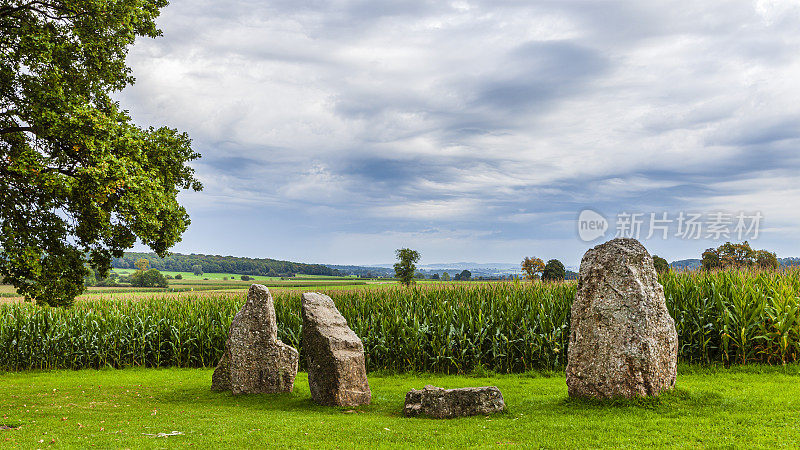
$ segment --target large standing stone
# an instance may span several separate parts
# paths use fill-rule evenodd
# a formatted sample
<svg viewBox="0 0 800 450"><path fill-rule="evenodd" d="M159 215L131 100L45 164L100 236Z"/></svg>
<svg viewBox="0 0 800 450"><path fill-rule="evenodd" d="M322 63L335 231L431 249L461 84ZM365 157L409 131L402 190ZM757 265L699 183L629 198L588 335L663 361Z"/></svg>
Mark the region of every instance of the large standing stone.
<svg viewBox="0 0 800 450"><path fill-rule="evenodd" d="M606 398L619 396L626 397L657 395L661 391L674 387L676 376L678 340L674 322L666 307L663 289L658 281L652 258L641 243L633 239L615 239L588 250L582 259L576 297L571 310L570 334L566 379L569 396Z"/></svg>
<svg viewBox="0 0 800 450"><path fill-rule="evenodd" d="M262 285L254 284L250 287L245 305L236 315L231 324L224 354L212 376L212 390L229 390L234 394L291 392L298 367L298 353L296 349L281 342L277 337L277 326L273 300L267 288Z"/></svg>
<svg viewBox="0 0 800 450"><path fill-rule="evenodd" d="M435 418L448 418L478 415L487 415L505 410L505 404L500 390L495 386L446 389L428 385L421 390L413 389L406 394L404 411L404 415L408 417L423 415Z"/></svg>
<svg viewBox="0 0 800 450"><path fill-rule="evenodd" d="M317 293L303 293L302 298L302 344L308 367L308 377L312 399L317 403L323 405L352 406L371 403L371 393L366 375L364 351L362 342L350 328L330 297Z"/></svg>

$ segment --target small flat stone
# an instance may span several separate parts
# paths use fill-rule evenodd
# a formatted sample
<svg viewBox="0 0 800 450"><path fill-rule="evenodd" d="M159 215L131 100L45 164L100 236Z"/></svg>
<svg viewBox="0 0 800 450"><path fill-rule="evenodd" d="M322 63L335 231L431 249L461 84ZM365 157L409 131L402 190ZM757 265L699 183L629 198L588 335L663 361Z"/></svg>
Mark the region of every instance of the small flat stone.
<svg viewBox="0 0 800 450"><path fill-rule="evenodd" d="M506 407L501 391L495 386L448 389L428 385L420 390L413 389L406 394L404 412L406 417L425 416L436 418L450 418L479 415L487 415L503 411Z"/></svg>

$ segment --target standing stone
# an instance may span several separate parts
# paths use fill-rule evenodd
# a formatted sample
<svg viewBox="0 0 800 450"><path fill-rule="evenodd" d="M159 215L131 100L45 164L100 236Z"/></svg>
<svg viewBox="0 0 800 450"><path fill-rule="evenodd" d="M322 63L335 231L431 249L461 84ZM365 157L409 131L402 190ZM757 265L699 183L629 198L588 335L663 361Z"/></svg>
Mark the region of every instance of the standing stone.
<svg viewBox="0 0 800 450"><path fill-rule="evenodd" d="M354 406L371 403L371 394L366 374L364 350L362 342L350 328L330 297L317 293L303 293L302 298L302 344L308 367L308 377L312 399L318 404L336 406Z"/></svg>
<svg viewBox="0 0 800 450"><path fill-rule="evenodd" d="M488 415L505 410L505 404L500 390L495 386L448 389L427 385L421 390L413 389L406 394L404 410L404 416L411 417L423 415L435 418L449 418L478 415Z"/></svg>
<svg viewBox="0 0 800 450"><path fill-rule="evenodd" d="M234 394L291 392L298 367L298 353L296 349L281 342L277 337L277 326L273 300L267 288L262 285L254 284L250 287L245 305L236 315L231 324L224 354L212 376L212 390L229 390Z"/></svg>
<svg viewBox="0 0 800 450"><path fill-rule="evenodd" d="M569 395L573 397L596 397L601 398L620 397L651 396L674 387L676 378L678 340L674 322L666 307L663 288L658 281L652 258L642 244L633 239L615 239L588 250L582 259L576 297L571 309L570 335L566 379Z"/></svg>

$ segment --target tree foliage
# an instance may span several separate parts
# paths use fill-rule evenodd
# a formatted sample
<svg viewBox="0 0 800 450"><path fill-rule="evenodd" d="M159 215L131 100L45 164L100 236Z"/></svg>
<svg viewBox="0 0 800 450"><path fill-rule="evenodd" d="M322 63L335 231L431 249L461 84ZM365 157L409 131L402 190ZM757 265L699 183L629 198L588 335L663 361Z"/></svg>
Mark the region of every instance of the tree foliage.
<svg viewBox="0 0 800 450"><path fill-rule="evenodd" d="M668 272L670 269L669 263L663 258L656 255L652 255L653 262L656 272L660 274Z"/></svg>
<svg viewBox="0 0 800 450"><path fill-rule="evenodd" d="M555 259L550 259L545 265L542 274L542 279L546 281L563 281L566 276L566 271L564 266L559 260Z"/></svg>
<svg viewBox="0 0 800 450"><path fill-rule="evenodd" d="M457 281L468 281L470 280L472 275L470 271L465 269L463 271L458 274L454 275L454 280Z"/></svg>
<svg viewBox="0 0 800 450"><path fill-rule="evenodd" d="M168 283L165 277L156 269L151 269L147 270L143 270L137 271L129 277L131 286L138 287L167 287Z"/></svg>
<svg viewBox="0 0 800 450"><path fill-rule="evenodd" d="M228 256L196 254L185 255L187 254L174 253L161 257L153 253L146 253L126 252L122 258L112 258L112 267L127 269L135 267L135 261L142 258L147 259L150 267L164 271L193 272L193 266L200 265L204 273L229 273L244 274L252 276L285 276L298 273L312 275L342 276L341 271L319 264L308 264L264 258L251 258Z"/></svg>
<svg viewBox="0 0 800 450"><path fill-rule="evenodd" d="M545 268L545 264L540 258L536 257L525 257L521 264L521 268L524 274L525 279L529 281L533 281L537 278L537 274L543 272Z"/></svg>
<svg viewBox="0 0 800 450"><path fill-rule="evenodd" d="M415 263L420 259L420 252L407 248L406 248L396 250L396 255L398 262L394 264L395 275L403 285L409 286L413 281L416 269Z"/></svg>
<svg viewBox="0 0 800 450"><path fill-rule="evenodd" d="M148 260L144 258L140 258L136 260L135 265L135 266L138 270L143 271L147 270L149 266L149 260Z"/></svg>
<svg viewBox="0 0 800 450"><path fill-rule="evenodd" d="M756 267L764 269L775 269L779 267L779 262L775 253L764 250L754 250L746 240L742 243L738 244L727 242L715 249L714 248L708 249L702 253L701 268L704 270L708 270L730 268L741 268Z"/></svg>
<svg viewBox="0 0 800 450"><path fill-rule="evenodd" d="M172 128L141 128L133 124L130 117L110 95L135 81L125 62L127 51L137 36L156 37L161 34L154 21L167 0L138 0L111 2L100 0L7 0L0 2L0 196L3 200L0 209L0 272L26 299L52 305L68 305L83 289L83 282L88 270L84 262L97 269L101 278L106 277L112 256L119 256L138 239L162 256L176 242L189 224L188 215L175 199L180 189L202 189L187 163L200 156L192 150L188 136Z"/></svg>

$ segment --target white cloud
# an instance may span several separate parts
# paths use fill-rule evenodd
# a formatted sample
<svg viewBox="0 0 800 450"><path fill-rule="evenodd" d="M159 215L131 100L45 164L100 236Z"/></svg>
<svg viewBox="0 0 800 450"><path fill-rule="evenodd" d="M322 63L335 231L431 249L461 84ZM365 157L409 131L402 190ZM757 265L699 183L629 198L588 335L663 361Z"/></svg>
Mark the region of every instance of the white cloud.
<svg viewBox="0 0 800 450"><path fill-rule="evenodd" d="M800 9L797 1L631 2L347 2L308 3L243 1L226 3L177 0L164 10L160 23L165 37L137 42L128 58L138 82L119 96L140 124L167 124L188 132L205 157L198 167L206 186L204 193L182 196L191 209L238 205L242 208L267 208L291 222L297 220L297 204L327 220L326 234L387 226L398 232L432 222L470 232L491 231L481 248L514 252L507 244L526 232L531 239L572 239L572 229L538 237L521 225L553 223L553 214L568 222L581 208L598 204L608 211L667 207L687 209L724 205L729 209L760 209L782 224L772 227L778 234L800 217L784 206L798 201L790 174L775 182L775 170L798 171L800 79Z"/></svg>

